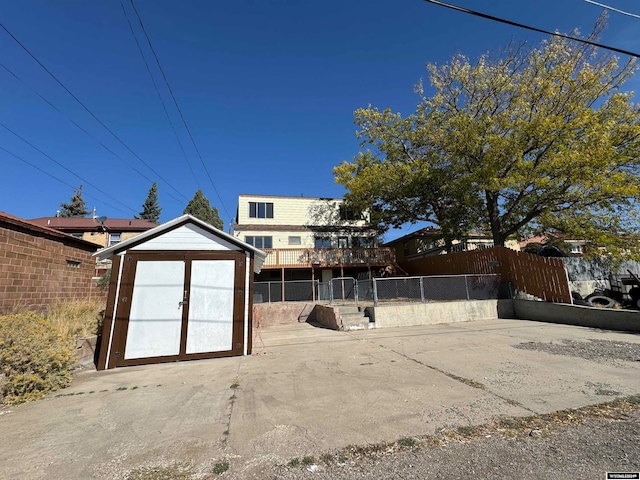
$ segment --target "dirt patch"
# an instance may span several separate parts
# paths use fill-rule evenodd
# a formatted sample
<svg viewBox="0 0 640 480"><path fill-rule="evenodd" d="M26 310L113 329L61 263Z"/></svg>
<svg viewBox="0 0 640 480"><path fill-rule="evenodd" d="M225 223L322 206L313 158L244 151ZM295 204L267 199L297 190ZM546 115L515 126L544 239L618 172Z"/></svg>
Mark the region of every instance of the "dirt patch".
<svg viewBox="0 0 640 480"><path fill-rule="evenodd" d="M528 342L514 345L515 348L540 351L556 355L561 355L577 357L598 362L627 361L640 362L640 344L620 341L602 340L595 340L591 339L583 341L564 339L559 342Z"/></svg>

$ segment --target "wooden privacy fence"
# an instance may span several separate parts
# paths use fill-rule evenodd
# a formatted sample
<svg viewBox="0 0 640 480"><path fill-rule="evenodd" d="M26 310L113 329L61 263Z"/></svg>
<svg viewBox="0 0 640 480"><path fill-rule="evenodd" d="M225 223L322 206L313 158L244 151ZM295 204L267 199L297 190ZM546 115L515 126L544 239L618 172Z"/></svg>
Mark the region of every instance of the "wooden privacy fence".
<svg viewBox="0 0 640 480"><path fill-rule="evenodd" d="M516 289L551 302L562 303L572 303L572 299L567 276L564 264L560 259L544 257L522 252L518 252L504 247L493 247L487 249L425 257L400 263L400 267L410 275L482 274L500 274L503 282L510 282Z"/></svg>

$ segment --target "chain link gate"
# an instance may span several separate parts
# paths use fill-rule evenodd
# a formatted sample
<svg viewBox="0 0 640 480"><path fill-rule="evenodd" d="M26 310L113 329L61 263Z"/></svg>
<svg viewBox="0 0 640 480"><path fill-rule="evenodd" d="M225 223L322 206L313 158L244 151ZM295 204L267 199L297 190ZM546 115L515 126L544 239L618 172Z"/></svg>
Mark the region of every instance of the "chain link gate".
<svg viewBox="0 0 640 480"><path fill-rule="evenodd" d="M353 302L358 303L358 292L356 279L351 277L339 277L331 279L331 303L342 302Z"/></svg>

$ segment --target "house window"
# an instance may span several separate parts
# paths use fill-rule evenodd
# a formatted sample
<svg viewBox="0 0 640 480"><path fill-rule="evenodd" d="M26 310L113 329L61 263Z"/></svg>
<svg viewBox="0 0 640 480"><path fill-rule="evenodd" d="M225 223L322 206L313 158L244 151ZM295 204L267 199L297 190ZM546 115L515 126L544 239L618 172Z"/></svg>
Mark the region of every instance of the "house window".
<svg viewBox="0 0 640 480"><path fill-rule="evenodd" d="M288 239L288 244L291 245L301 245L301 237L299 236L289 236Z"/></svg>
<svg viewBox="0 0 640 480"><path fill-rule="evenodd" d="M338 248L347 248L349 247L348 242L348 237L338 237Z"/></svg>
<svg viewBox="0 0 640 480"><path fill-rule="evenodd" d="M315 240L315 248L331 248L331 237L316 237Z"/></svg>
<svg viewBox="0 0 640 480"><path fill-rule="evenodd" d="M245 236L245 242L248 244L260 249L272 249L272 236Z"/></svg>
<svg viewBox="0 0 640 480"><path fill-rule="evenodd" d="M66 260L67 267L69 268L73 268L75 269L80 268L81 263L80 261L70 260Z"/></svg>
<svg viewBox="0 0 640 480"><path fill-rule="evenodd" d="M108 247L110 247L117 244L121 242L121 233L109 233Z"/></svg>
<svg viewBox="0 0 640 480"><path fill-rule="evenodd" d="M259 202L249 202L249 218L273 218L273 203Z"/></svg>
<svg viewBox="0 0 640 480"><path fill-rule="evenodd" d="M571 253L574 254L582 254L582 247L581 245L577 245L573 244L575 245L571 245Z"/></svg>
<svg viewBox="0 0 640 480"><path fill-rule="evenodd" d="M359 247L370 248L374 246L374 237L368 236L364 236L362 237L352 237L352 246L355 247Z"/></svg>
<svg viewBox="0 0 640 480"><path fill-rule="evenodd" d="M76 238L82 239L84 234L82 233L84 232L72 232L71 235Z"/></svg>
<svg viewBox="0 0 640 480"><path fill-rule="evenodd" d="M350 207L343 204L339 206L339 210L340 220L345 221L353 221L362 220L363 218L362 212L356 210Z"/></svg>

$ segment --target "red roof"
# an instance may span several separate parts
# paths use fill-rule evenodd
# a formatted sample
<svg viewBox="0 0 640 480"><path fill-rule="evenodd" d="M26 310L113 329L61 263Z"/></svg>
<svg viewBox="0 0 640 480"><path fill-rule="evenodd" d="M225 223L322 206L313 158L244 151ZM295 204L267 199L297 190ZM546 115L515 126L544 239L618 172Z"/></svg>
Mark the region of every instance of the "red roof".
<svg viewBox="0 0 640 480"><path fill-rule="evenodd" d="M120 232L141 232L149 230L159 224L147 220L135 219L107 218L102 225L96 218L88 217L42 217L30 220L32 223L62 231L83 232L98 231L102 231L104 226L107 231Z"/></svg>
<svg viewBox="0 0 640 480"><path fill-rule="evenodd" d="M0 211L0 223L6 223L36 233L44 234L49 237L54 237L66 241L73 242L83 247L92 251L95 251L102 246L72 236L50 227L44 226L32 221L29 221L9 214L5 212Z"/></svg>

